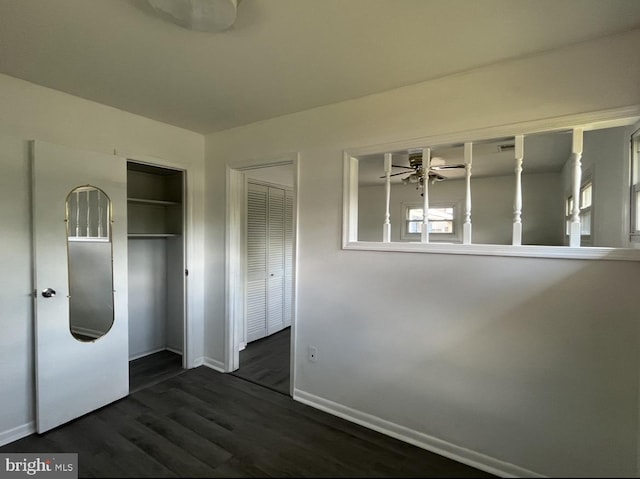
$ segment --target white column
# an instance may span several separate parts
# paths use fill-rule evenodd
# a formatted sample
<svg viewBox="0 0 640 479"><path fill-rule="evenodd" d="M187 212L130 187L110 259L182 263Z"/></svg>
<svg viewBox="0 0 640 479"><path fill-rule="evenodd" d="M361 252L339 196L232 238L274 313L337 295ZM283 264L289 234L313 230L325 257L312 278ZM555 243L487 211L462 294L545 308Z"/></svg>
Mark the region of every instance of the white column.
<svg viewBox="0 0 640 479"><path fill-rule="evenodd" d="M430 163L431 158L430 155L430 148L422 148L422 153L423 186L423 220L421 234L421 243L429 243L429 222L428 218L429 204L429 195L428 191Z"/></svg>
<svg viewBox="0 0 640 479"><path fill-rule="evenodd" d="M513 226L512 245L522 245L522 223L521 219L522 211L522 181L521 181L524 150L524 139L523 135L517 135L515 138L515 160L516 164L515 169L515 179L516 183L513 216Z"/></svg>
<svg viewBox="0 0 640 479"><path fill-rule="evenodd" d="M383 227L383 242L390 242L391 240L390 206L391 180L390 179L392 161L392 157L391 153L385 153L384 158L385 185L386 191L386 206L385 217Z"/></svg>
<svg viewBox="0 0 640 479"><path fill-rule="evenodd" d="M87 238L91 237L90 225L91 221L90 214L90 191L88 188L86 191L86 201L87 205L86 218L86 236Z"/></svg>
<svg viewBox="0 0 640 479"><path fill-rule="evenodd" d="M472 162L472 143L467 141L464 145L464 155L465 171L466 175L465 179L466 183L465 212L465 217L463 227L463 244L471 244L472 233L471 214L471 189L470 185Z"/></svg>
<svg viewBox="0 0 640 479"><path fill-rule="evenodd" d="M76 209L75 214L76 212L76 218L75 237L79 237L80 235L80 192L76 190L75 194L76 202Z"/></svg>
<svg viewBox="0 0 640 479"><path fill-rule="evenodd" d="M106 235L103 234L103 220L102 222L103 212L102 204L101 191L97 189L97 194L98 216L98 232L97 234L98 238L102 238Z"/></svg>
<svg viewBox="0 0 640 479"><path fill-rule="evenodd" d="M573 128L573 134L571 160L572 164L572 187L573 207L571 213L569 247L579 247L581 239L580 210L580 193L582 173L582 168L581 159L583 148L583 128Z"/></svg>

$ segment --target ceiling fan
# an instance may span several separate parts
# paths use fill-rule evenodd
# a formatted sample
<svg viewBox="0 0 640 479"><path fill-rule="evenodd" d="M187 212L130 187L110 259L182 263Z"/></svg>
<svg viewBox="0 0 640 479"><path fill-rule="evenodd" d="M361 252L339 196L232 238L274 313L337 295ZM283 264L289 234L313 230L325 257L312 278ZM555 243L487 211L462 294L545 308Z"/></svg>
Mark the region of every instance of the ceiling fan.
<svg viewBox="0 0 640 479"><path fill-rule="evenodd" d="M405 171L392 174L389 176L408 175L401 179L403 184L417 184L417 188L421 187L424 183L425 173L423 166L422 153L409 155L409 166L399 165L391 165L395 168L401 168L414 171L410 172ZM442 170L465 168L465 164L445 164L445 160L439 157L431 157L430 166L428 173L429 180L433 183L445 180L447 177L438 172ZM379 178L386 178L386 176L382 176Z"/></svg>

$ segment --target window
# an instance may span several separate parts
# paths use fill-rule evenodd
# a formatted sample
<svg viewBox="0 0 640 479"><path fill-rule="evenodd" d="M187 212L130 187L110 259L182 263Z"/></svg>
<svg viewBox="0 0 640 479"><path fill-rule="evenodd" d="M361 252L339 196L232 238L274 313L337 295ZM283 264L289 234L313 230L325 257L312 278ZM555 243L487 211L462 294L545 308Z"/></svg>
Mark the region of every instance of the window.
<svg viewBox="0 0 640 479"><path fill-rule="evenodd" d="M581 238L581 245L589 245L591 241L592 209L593 187L591 180L588 180L580 187L580 201L579 205L580 211L579 216L580 220ZM566 235L568 236L570 232L571 219L573 206L573 196L571 195L566 200L565 205Z"/></svg>
<svg viewBox="0 0 640 479"><path fill-rule="evenodd" d="M453 242L459 240L456 224L456 206L452 204L446 205L438 205L429 208L428 222L430 237L433 241L446 241ZM404 211L403 215L405 219L404 226L401 237L403 240L420 241L423 223L423 206L416 204L406 204L402 207Z"/></svg>

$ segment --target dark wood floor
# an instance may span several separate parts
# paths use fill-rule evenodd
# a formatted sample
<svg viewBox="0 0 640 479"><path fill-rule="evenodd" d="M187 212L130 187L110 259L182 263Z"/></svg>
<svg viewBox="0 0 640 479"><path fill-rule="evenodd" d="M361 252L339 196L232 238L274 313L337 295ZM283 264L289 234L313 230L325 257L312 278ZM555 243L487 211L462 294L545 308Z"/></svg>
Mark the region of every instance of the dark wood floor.
<svg viewBox="0 0 640 479"><path fill-rule="evenodd" d="M189 370L136 392L121 400L42 435L32 435L0 448L0 453L76 452L79 456L79 477L375 477L492 477L485 473L322 412L294 401L290 397L230 375L216 372L203 366Z"/></svg>
<svg viewBox="0 0 640 479"><path fill-rule="evenodd" d="M248 344L246 348L240 352L240 368L232 373L235 376L288 395L290 394L290 354L291 328L288 327L279 332Z"/></svg>
<svg viewBox="0 0 640 479"><path fill-rule="evenodd" d="M134 392L172 377L185 371L182 368L182 355L165 350L129 362L129 375L130 393Z"/></svg>

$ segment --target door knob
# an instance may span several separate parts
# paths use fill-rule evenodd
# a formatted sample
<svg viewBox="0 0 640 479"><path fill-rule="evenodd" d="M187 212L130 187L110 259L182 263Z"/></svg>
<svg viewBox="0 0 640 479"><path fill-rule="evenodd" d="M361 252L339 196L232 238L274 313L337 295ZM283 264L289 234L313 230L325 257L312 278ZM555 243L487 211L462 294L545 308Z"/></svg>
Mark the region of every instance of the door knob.
<svg viewBox="0 0 640 479"><path fill-rule="evenodd" d="M50 298L55 296L56 295L56 291L55 290L51 288L48 288L42 291L42 296L46 298Z"/></svg>

